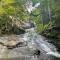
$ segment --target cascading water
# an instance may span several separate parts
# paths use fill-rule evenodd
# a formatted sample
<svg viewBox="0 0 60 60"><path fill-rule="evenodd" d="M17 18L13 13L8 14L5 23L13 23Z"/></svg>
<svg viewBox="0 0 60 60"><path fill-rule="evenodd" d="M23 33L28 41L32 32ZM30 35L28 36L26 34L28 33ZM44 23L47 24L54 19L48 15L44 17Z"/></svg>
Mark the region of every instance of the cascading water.
<svg viewBox="0 0 60 60"><path fill-rule="evenodd" d="M26 42L27 46L24 45L24 46L21 47L17 47L13 49L9 49L6 46L0 46L0 58L4 58L5 59L6 58L6 60L9 60L10 57L11 59L16 60L16 59L13 59L13 58L17 58L17 60L55 60L53 56L57 57L57 58L60 58L60 54L57 52L56 47L54 45L48 42L48 40L44 37L36 33L34 30L34 28L29 29L29 32L27 32L26 33L22 35L23 37L20 37L20 35L18 35L16 40L18 42L18 41L21 41L21 38L22 38L22 40L24 40L24 42ZM0 37L1 40L0 40L0 42L3 42L6 45L6 41L8 41L8 38L5 37ZM38 53L40 55L36 55L36 52L34 51L39 50L40 51L40 54ZM14 38L16 38L16 36ZM3 44L0 44L3 45ZM11 39L11 38L10 38ZM6 40L5 40L6 39ZM7 42L8 43L8 42ZM7 58L8 58L8 59ZM2 60L2 59L1 60Z"/></svg>
<svg viewBox="0 0 60 60"><path fill-rule="evenodd" d="M33 6L33 2L30 0L28 0L26 4L26 8L30 15L32 11L37 8L40 4L39 2L37 3Z"/></svg>
<svg viewBox="0 0 60 60"><path fill-rule="evenodd" d="M48 42L48 40L46 38L40 35L37 34L36 32L32 31L25 34L24 38L27 41L29 48L31 48L31 49L37 49L40 50L41 53L43 54L41 55L42 57L45 56L44 60L48 60L49 58L48 56L54 56L58 58L60 58L60 54L57 51L56 47L54 45ZM52 58L50 57L50 58ZM52 60L52 59L51 60Z"/></svg>
<svg viewBox="0 0 60 60"><path fill-rule="evenodd" d="M24 35L24 39L27 41L29 47L33 49L34 48L34 49L37 49L40 50L45 57L47 55L48 56L48 55L54 56L60 58L60 54L57 51L56 47L53 44L50 43L48 43L48 40L45 38L43 36L39 35L36 32L34 32L34 30L33 31L29 32ZM33 5L33 2L30 0L30 2L28 1L28 3L26 3L27 5L26 5L26 8L30 15L34 8L34 9L40 5L40 3L36 3L36 5L35 6L32 6ZM50 58L46 59L47 60ZM29 4L29 3L31 3ZM45 55L44 54L45 54ZM44 60L45 60L45 59Z"/></svg>

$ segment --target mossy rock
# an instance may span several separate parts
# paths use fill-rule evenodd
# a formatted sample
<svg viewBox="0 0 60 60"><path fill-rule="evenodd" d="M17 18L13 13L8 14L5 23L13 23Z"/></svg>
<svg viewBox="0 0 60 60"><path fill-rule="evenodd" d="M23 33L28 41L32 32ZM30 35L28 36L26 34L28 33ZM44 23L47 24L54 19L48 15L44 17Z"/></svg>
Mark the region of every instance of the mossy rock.
<svg viewBox="0 0 60 60"><path fill-rule="evenodd" d="M44 30L41 34L44 35L44 36L49 38L60 39L60 26L56 27L53 27L49 29Z"/></svg>

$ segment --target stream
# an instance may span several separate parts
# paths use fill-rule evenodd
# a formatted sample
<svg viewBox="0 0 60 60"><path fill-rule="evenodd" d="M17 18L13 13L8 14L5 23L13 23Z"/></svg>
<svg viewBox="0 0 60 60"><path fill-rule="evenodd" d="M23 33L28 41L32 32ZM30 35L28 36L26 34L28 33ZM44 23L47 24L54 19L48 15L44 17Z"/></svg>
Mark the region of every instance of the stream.
<svg viewBox="0 0 60 60"><path fill-rule="evenodd" d="M60 59L60 55L57 50L55 46L52 44L48 42L48 39L40 35L33 31L29 32L28 32L24 34L20 35L16 35L8 36L0 37L0 60L59 60ZM19 44L19 46L12 49L10 49L6 46L9 45L10 45L11 48L14 44L15 47L16 43L19 43L17 42L21 42L24 44ZM11 40L14 40L15 42L13 45L11 42ZM4 44L5 45L2 44L3 42ZM21 45L21 46L20 47L20 45Z"/></svg>

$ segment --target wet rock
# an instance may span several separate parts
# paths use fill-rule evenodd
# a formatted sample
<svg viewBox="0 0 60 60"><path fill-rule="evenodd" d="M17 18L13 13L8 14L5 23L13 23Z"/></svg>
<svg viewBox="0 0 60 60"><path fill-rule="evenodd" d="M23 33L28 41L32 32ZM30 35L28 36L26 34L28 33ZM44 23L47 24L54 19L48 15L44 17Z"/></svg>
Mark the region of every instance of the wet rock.
<svg viewBox="0 0 60 60"><path fill-rule="evenodd" d="M44 43L47 43L47 42L44 42L42 41L42 38L44 39L42 36L40 37L40 34L38 38L36 37L37 35L35 36L33 35L31 39L35 41L35 39L36 39L36 42L39 42L39 43L33 44L33 41L31 41L32 43L31 45L29 41L27 41L27 44L26 41L23 39L23 35L21 36L21 35L16 35L14 36L13 34L12 36L4 36L4 37L0 37L0 42L2 43L0 45L2 45L0 46L0 58L2 60L4 59L5 60L6 59L6 60L9 60L9 59L12 60L13 59L14 60L14 59L16 60L15 58L19 58L17 60L53 60L53 58L51 56L47 55L45 52L47 49L46 50L43 48L43 46L41 47L40 45L36 45L36 44L39 44L39 43L41 44L42 43L44 44ZM30 45L32 46L32 48L30 48ZM30 34L29 37L31 37ZM33 38L33 36L36 38ZM39 40L41 41L39 42ZM32 34L34 34L32 33ZM35 45L36 45L36 46ZM53 49L54 49L54 48Z"/></svg>
<svg viewBox="0 0 60 60"><path fill-rule="evenodd" d="M19 36L7 36L7 38L5 37L0 37L0 44L3 46L5 46L9 49L17 48L23 46L27 45L26 44L26 42L24 42L24 40L20 37L19 39Z"/></svg>

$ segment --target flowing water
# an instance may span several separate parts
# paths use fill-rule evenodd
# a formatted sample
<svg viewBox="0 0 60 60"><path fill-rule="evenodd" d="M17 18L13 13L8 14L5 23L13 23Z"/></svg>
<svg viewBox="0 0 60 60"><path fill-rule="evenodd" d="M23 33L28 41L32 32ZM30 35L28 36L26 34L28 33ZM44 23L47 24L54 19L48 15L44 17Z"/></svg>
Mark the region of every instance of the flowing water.
<svg viewBox="0 0 60 60"><path fill-rule="evenodd" d="M34 48L34 49L37 49L40 50L41 53L40 58L41 60L43 59L43 60L51 60L54 59L54 57L60 58L60 55L57 50L56 47L54 45L48 42L48 39L46 39L46 38L40 35L37 34L36 32L29 32L29 33L26 33L25 38L26 39L29 47L29 48L33 49ZM41 59L41 58L43 58ZM26 38L27 38L27 39ZM53 58L52 58L53 57Z"/></svg>
<svg viewBox="0 0 60 60"><path fill-rule="evenodd" d="M60 58L60 54L57 51L56 47L52 44L51 43L48 43L48 39L45 38L46 38L40 35L37 34L36 32L33 31L32 32L28 32L28 33L23 34L22 36L24 37L17 36L19 38L19 40L17 39L17 41L21 41L20 38L22 38L24 40L24 42L26 42L27 45L25 46L24 44L22 47L14 48L14 49L7 49L7 47L6 46L3 46L0 44L1 46L0 46L0 60L56 60L56 58ZM5 41L5 43L7 42L5 41L7 39L7 37L0 37L0 43L2 40L3 42ZM36 54L37 52L34 51L39 50L40 51L40 54ZM16 38L16 37L15 38ZM57 59L58 60L58 59Z"/></svg>

